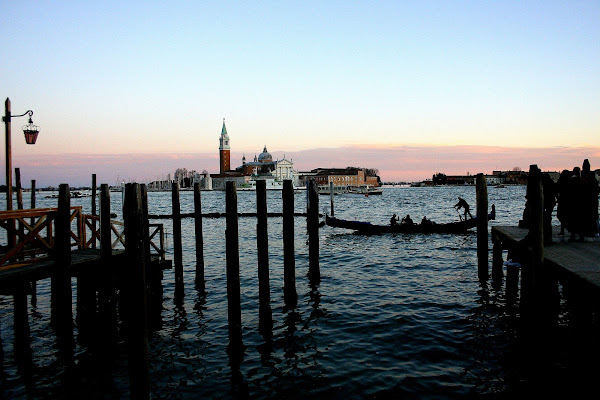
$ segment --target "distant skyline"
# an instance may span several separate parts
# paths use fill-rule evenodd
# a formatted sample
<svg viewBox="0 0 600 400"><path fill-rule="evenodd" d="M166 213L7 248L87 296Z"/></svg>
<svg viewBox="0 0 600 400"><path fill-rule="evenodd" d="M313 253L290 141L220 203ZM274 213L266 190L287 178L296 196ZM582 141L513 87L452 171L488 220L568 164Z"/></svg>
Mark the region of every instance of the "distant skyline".
<svg viewBox="0 0 600 400"><path fill-rule="evenodd" d="M173 157L181 157L176 167L213 171L223 117L232 141L232 161L237 154L253 155L267 145L271 154L298 154L297 165L324 166L309 163L311 149L339 149L326 153L357 158L336 158L339 167L363 163L399 180L421 180L444 168L448 173L491 172L495 163L527 168L530 163L544 164L543 159L558 165L564 153L578 153L565 161L564 168L582 164L573 158L589 158L595 168L600 146L600 23L600 2L526 1L478 2L457 0L412 2L270 2L252 3L125 1L85 2L44 1L3 2L0 8L0 34L6 46L0 66L2 102L9 96L14 115L33 109L33 120L41 129L37 145L26 146L19 128L27 122L25 118L13 119L13 166L22 168L23 177L76 184L84 170L115 178L140 180L173 172ZM414 165L390 160L420 153Z"/></svg>
<svg viewBox="0 0 600 400"><path fill-rule="evenodd" d="M517 166L526 172L533 162L544 171L559 171L581 165L585 157L590 160L593 169L600 168L600 148L519 148L476 146L442 146L383 148L356 147L312 149L294 152L269 151L275 159L293 159L296 170L307 171L319 167L341 167L352 166L378 169L383 181L404 181L411 182L430 179L434 173L441 172L449 175L490 174L495 170L511 170ZM144 154L111 154L103 155L83 154L64 157L30 155L18 158L13 166L20 167L23 187L30 187L31 178L36 180L36 187L57 186L61 183L68 183L72 186L91 186L91 174L96 174L98 183L116 185L123 181L147 182L158 179L165 179L179 167L200 172L204 169L217 174L219 166L218 151L210 153ZM232 151L231 159L233 168L241 165L242 152ZM254 154L245 153L247 158L253 158Z"/></svg>

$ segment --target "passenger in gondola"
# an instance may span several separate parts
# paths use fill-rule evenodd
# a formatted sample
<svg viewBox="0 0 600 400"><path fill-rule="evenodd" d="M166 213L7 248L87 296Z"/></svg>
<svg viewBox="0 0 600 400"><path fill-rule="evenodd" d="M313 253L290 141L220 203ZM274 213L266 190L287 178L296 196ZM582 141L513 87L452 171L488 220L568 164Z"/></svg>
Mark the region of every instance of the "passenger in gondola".
<svg viewBox="0 0 600 400"><path fill-rule="evenodd" d="M390 225L393 226L397 225L398 220L399 222L399 217L396 216L396 214L392 214L394 215L390 218Z"/></svg>
<svg viewBox="0 0 600 400"><path fill-rule="evenodd" d="M432 221L427 219L426 216L424 216L421 222L421 225L424 226L429 226L433 225L433 223Z"/></svg>
<svg viewBox="0 0 600 400"><path fill-rule="evenodd" d="M457 210L460 210L462 207L464 210L464 219L466 220L468 214L470 218L473 218L470 212L470 208L469 204L463 199L464 198L458 197L458 203L453 207Z"/></svg>
<svg viewBox="0 0 600 400"><path fill-rule="evenodd" d="M405 218L404 216L401 223L404 225L407 225L412 226L414 223L411 218L409 214L407 214Z"/></svg>

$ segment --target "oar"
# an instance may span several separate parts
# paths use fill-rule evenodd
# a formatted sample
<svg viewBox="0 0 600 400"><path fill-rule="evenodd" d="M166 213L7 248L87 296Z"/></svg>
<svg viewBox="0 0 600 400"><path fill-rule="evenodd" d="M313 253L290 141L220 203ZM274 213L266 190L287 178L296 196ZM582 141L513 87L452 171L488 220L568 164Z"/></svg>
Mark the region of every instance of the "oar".
<svg viewBox="0 0 600 400"><path fill-rule="evenodd" d="M463 220L461 214L458 209L455 208L455 211L458 213L460 221L461 221Z"/></svg>

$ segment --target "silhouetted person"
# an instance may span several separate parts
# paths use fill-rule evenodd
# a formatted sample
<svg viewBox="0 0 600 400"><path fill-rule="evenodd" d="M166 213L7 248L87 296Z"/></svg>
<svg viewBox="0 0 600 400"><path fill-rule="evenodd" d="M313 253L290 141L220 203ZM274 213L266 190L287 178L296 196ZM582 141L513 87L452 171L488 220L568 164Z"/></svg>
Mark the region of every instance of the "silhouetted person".
<svg viewBox="0 0 600 400"><path fill-rule="evenodd" d="M464 210L464 217L466 220L468 214L470 218L473 218L470 212L470 208L469 204L463 199L464 198L458 197L458 203L453 207L458 210L460 210L462 207Z"/></svg>
<svg viewBox="0 0 600 400"><path fill-rule="evenodd" d="M556 185L548 173L542 173L542 187L544 200L543 203L543 221L544 241L546 245L550 245L552 242L552 224L551 226L552 213L556 204Z"/></svg>
<svg viewBox="0 0 600 400"><path fill-rule="evenodd" d="M396 216L396 214L392 214L394 215L390 218L390 225L393 226L397 225L397 221L399 221L399 217Z"/></svg>
<svg viewBox="0 0 600 400"><path fill-rule="evenodd" d="M594 172L590 168L590 164L588 159L584 159L583 166L581 173L581 177L584 184L583 191L583 198L581 199L582 213L582 233L587 236L595 236L598 232L598 196L599 192L598 183Z"/></svg>
<svg viewBox="0 0 600 400"><path fill-rule="evenodd" d="M568 224L568 215L569 203L572 197L569 191L569 184L570 178L572 174L571 171L564 169L561 173L558 180L556 185L557 193L557 217L560 222L560 231L559 235L564 235L564 231Z"/></svg>
<svg viewBox="0 0 600 400"><path fill-rule="evenodd" d="M432 221L427 219L426 216L424 216L421 222L421 225L424 226L429 226L433 225L433 223Z"/></svg>
<svg viewBox="0 0 600 400"><path fill-rule="evenodd" d="M569 182L568 190L571 197L568 206L568 223L567 228L571 234L570 236L570 240L575 240L576 234L580 236L580 240L584 239L583 220L584 214L582 204L582 200L585 194L585 184L581 176L580 169L579 167L575 167Z"/></svg>
<svg viewBox="0 0 600 400"><path fill-rule="evenodd" d="M406 217L403 217L402 222L402 224L407 225L413 225L414 223L411 218L410 215L407 214Z"/></svg>

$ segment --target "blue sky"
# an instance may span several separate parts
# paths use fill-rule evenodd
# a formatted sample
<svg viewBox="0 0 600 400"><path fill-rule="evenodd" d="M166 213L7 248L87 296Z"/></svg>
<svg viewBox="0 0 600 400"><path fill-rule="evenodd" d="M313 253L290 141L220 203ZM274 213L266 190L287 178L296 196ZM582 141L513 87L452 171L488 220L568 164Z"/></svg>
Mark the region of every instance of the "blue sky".
<svg viewBox="0 0 600 400"><path fill-rule="evenodd" d="M460 145L524 147L599 147L600 71L600 2L516 1L486 2L467 1L377 2L129 2L3 1L0 7L0 34L6 46L0 65L0 94L11 98L13 113L34 109L34 122L42 128L37 145L26 147L21 138L13 138L14 157L35 155L215 152L223 116L235 151L252 154L268 144L270 152L353 146L391 147L419 145L445 146Z"/></svg>

